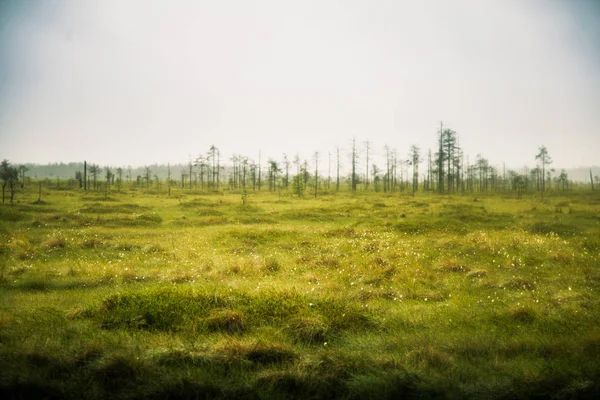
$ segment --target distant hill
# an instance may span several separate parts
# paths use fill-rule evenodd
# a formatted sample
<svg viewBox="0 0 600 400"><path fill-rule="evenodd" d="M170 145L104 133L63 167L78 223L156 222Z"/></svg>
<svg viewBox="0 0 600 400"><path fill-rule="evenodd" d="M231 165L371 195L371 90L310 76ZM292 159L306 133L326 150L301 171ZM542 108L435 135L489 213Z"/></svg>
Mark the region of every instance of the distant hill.
<svg viewBox="0 0 600 400"><path fill-rule="evenodd" d="M582 167L570 169L566 169L570 181L584 182L589 183L590 179L589 170L590 172L590 168L593 176L600 176L600 166L594 166L592 167Z"/></svg>
<svg viewBox="0 0 600 400"><path fill-rule="evenodd" d="M28 169L26 176L36 179L56 178L65 179L74 178L77 171L83 172L83 162L78 163L64 163L38 164L26 163L25 165ZM152 164L147 166L151 170L152 179L156 175L161 179L167 179L169 166L165 165ZM146 167L136 167L120 166L123 171L123 180L127 179L127 175L130 173L133 180L139 175L144 176ZM180 177L181 173L188 170L188 164L171 164L170 169L172 178L176 180ZM116 175L116 170L119 166L114 166L110 166L112 173ZM105 172L105 166L100 166L102 169L100 176L104 176Z"/></svg>

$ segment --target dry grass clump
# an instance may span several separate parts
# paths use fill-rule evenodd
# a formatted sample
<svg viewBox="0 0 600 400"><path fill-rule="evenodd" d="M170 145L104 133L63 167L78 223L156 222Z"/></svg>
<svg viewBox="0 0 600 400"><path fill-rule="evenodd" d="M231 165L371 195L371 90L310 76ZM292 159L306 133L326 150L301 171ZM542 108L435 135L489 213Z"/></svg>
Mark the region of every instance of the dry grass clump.
<svg viewBox="0 0 600 400"><path fill-rule="evenodd" d="M178 273L170 279L173 283L181 283L194 282L196 278L196 276L188 271L184 271L186 272L180 272Z"/></svg>
<svg viewBox="0 0 600 400"><path fill-rule="evenodd" d="M95 372L103 379L106 384L113 386L117 386L132 380L143 371L146 367L141 359L131 354L122 354L119 353L107 356L99 360L95 368Z"/></svg>
<svg viewBox="0 0 600 400"><path fill-rule="evenodd" d="M156 243L148 243L141 248L142 252L148 254L156 253L160 253L164 252L164 249L160 244Z"/></svg>
<svg viewBox="0 0 600 400"><path fill-rule="evenodd" d="M483 278L487 277L487 271L482 269L476 269L469 271L466 276L470 278Z"/></svg>
<svg viewBox="0 0 600 400"><path fill-rule="evenodd" d="M65 248L67 244L65 240L63 238L59 237L54 237L45 242L45 247L46 247L51 250L56 249L61 249Z"/></svg>
<svg viewBox="0 0 600 400"><path fill-rule="evenodd" d="M95 342L91 342L84 345L75 356L75 364L82 367L92 363L101 358L104 353L104 349L101 343Z"/></svg>
<svg viewBox="0 0 600 400"><path fill-rule="evenodd" d="M454 363L453 357L451 355L444 351L432 346L425 346L410 351L405 355L406 359L410 362L422 369L430 368L440 370L448 370L452 368Z"/></svg>
<svg viewBox="0 0 600 400"><path fill-rule="evenodd" d="M297 341L310 344L319 343L323 343L325 342L329 332L329 327L325 321L321 316L302 316L292 319L286 329L286 332Z"/></svg>
<svg viewBox="0 0 600 400"><path fill-rule="evenodd" d="M253 363L267 365L267 364L280 363L291 361L295 359L296 355L292 347L286 344L274 342L266 342L251 340L227 339L215 345L214 350L214 354L224 358L232 362L249 361Z"/></svg>
<svg viewBox="0 0 600 400"><path fill-rule="evenodd" d="M323 255L319 257L318 258L315 262L316 265L327 269L335 269L339 267L340 267L340 263L338 259L333 256L329 255Z"/></svg>
<svg viewBox="0 0 600 400"><path fill-rule="evenodd" d="M535 284L529 280L526 279L521 277L512 277L501 286L508 288L506 289L519 290L534 290L535 288Z"/></svg>
<svg viewBox="0 0 600 400"><path fill-rule="evenodd" d="M265 267L267 271L272 273L276 272L280 270L282 266L280 262L277 258L272 257L265 259Z"/></svg>
<svg viewBox="0 0 600 400"><path fill-rule="evenodd" d="M503 316L510 320L520 323L524 323L528 324L533 322L536 320L538 313L533 307L529 306L517 306L512 308L511 308L504 312Z"/></svg>
<svg viewBox="0 0 600 400"><path fill-rule="evenodd" d="M448 294L440 291L436 291L418 290L408 289L403 296L404 299L409 300L414 300L428 302L437 302L444 301L448 299Z"/></svg>
<svg viewBox="0 0 600 400"><path fill-rule="evenodd" d="M573 255L558 251L559 252L553 252L552 255L552 259L557 262L563 265L570 265L573 263L574 259Z"/></svg>
<svg viewBox="0 0 600 400"><path fill-rule="evenodd" d="M444 272L461 273L465 273L471 271L468 267L463 264L465 263L453 258L451 259L447 259L442 261L440 266L438 270Z"/></svg>
<svg viewBox="0 0 600 400"><path fill-rule="evenodd" d="M92 239L87 239L83 240L80 244L80 247L86 249L97 248L103 246L104 244L102 241L95 238L90 238Z"/></svg>
<svg viewBox="0 0 600 400"><path fill-rule="evenodd" d="M247 326L246 319L241 311L228 309L217 309L212 311L209 317L203 320L209 330L223 332L231 334L238 334L247 330Z"/></svg>

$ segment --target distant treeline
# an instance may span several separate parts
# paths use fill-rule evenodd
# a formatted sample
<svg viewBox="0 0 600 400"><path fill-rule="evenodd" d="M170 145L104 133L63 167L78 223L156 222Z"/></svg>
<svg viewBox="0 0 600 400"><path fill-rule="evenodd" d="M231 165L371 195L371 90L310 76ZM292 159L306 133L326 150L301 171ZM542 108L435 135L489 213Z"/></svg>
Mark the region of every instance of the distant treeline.
<svg viewBox="0 0 600 400"><path fill-rule="evenodd" d="M20 183L11 190L11 198L17 188L34 181L42 183L47 187L62 189L79 189L105 192L127 190L140 190L158 193L174 190L187 192L233 190L244 192L267 190L292 193L301 196L305 194L316 197L319 192L352 191L396 192L403 193L425 192L448 193L514 192L520 197L522 192L535 191L547 192L571 190L575 188L590 188L598 190L600 168L580 169L583 178L588 177L575 182L564 169L558 174L552 169L545 173L538 167L519 173L513 170L498 170L489 166L485 159L479 156L474 164L457 173L450 162L450 173L439 174L437 168L428 168L426 172L419 176L417 170L409 171L409 164L397 165L391 157L383 170L372 164L370 180L366 179L367 175L354 172L338 175L337 167L330 173L321 175L318 169L318 159L313 159L314 169L310 170L308 162L296 158L291 162L284 162L281 167L277 162L270 160L259 168L258 164L244 158L234 157L231 165L221 166L216 160L214 166L206 161L184 164L155 164L143 167L106 167L85 163L60 163L44 165L28 164L12 167L16 172L14 181ZM590 170L594 180L594 188L590 182ZM3 190L6 182L12 182L8 179L3 181Z"/></svg>
<svg viewBox="0 0 600 400"><path fill-rule="evenodd" d="M600 185L600 167L582 168L568 170L555 168L549 151L543 145L532 151L533 168L508 169L504 164L500 167L493 165L485 158L478 154L473 158L463 152L457 133L441 124L437 136L437 144L435 150L429 149L425 155L417 145L410 146L407 155L385 145L383 162L373 164L373 148L369 141L359 144L353 139L351 150L340 157L340 149L326 155L315 151L310 159L302 159L297 155L290 157L284 153L281 157L264 159L259 153L258 160L242 155L234 155L227 160L222 157L219 148L212 145L194 160L184 164L152 164L141 167L123 166L102 166L90 160L75 163L31 164L18 165L22 184L28 179L49 182L55 181L58 186L61 180L68 186L77 185L85 190L120 190L124 185L150 190L161 190L173 187L190 190L253 190L288 191L301 195L308 191L316 196L319 191L359 190L380 192L434 192L438 193L481 192L531 191L568 190L575 184L585 184L597 190Z"/></svg>
<svg viewBox="0 0 600 400"><path fill-rule="evenodd" d="M69 163L57 163L41 164L27 163L23 164L28 170L27 174L30 178L39 179L54 178L58 177L62 179L74 178L78 171L83 171L83 162L73 162ZM182 171L188 169L189 164L152 164L147 166L151 169L153 175L157 175L160 179L165 180L168 176L168 170L171 169L171 174L176 175ZM573 182L585 182L589 183L589 172L591 168L593 176L600 176L600 167L594 166L590 168L586 167L568 169L564 169L568 175L569 180ZM135 177L144 175L146 166L141 167L132 167L130 172L128 166L120 166L123 170ZM110 169L116 169L117 167L111 165Z"/></svg>
<svg viewBox="0 0 600 400"><path fill-rule="evenodd" d="M75 178L76 172L83 172L85 162L81 162L59 163L39 164L29 163L23 164L28 170L27 175L35 179L57 178L64 179ZM168 169L170 168L172 172L187 169L187 164L173 164L169 166L161 164L153 164L147 166L161 179L166 179L168 175ZM146 166L140 167L120 166L124 172L124 179L130 173L132 177L136 177L145 173ZM119 166L108 166L113 170ZM99 166L103 168L106 166Z"/></svg>

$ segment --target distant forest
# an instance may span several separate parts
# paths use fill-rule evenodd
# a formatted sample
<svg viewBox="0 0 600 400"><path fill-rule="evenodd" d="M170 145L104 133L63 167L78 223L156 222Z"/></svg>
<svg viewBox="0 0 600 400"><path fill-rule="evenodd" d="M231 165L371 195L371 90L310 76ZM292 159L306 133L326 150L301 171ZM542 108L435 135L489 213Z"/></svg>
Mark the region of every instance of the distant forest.
<svg viewBox="0 0 600 400"><path fill-rule="evenodd" d="M39 165L30 163L11 167L19 170L18 176L22 183L32 179L60 184L94 190L108 190L132 184L147 190L178 187L182 189L217 190L225 189L238 190L286 190L301 195L306 191L313 193L323 190L339 190L342 186L352 191L411 192L423 191L443 193L454 192L525 191L569 190L573 184L585 184L597 189L600 185L600 167L569 169L554 169L550 152L543 145L532 151L533 168L509 169L492 165L479 154L473 159L463 153L455 130L439 128L435 153L430 148L425 155L415 144L409 148L408 156L401 156L397 150L385 146L383 162L373 165L373 148L369 141L359 145L353 140L351 150L342 155L339 148L324 155L316 151L310 159L302 159L297 155L290 157L284 153L279 159L258 157L258 160L241 155L235 155L228 159L222 159L219 148L213 145L194 160L184 164L154 164L143 166L101 166L90 160L79 162ZM10 164L5 160L2 169L5 173Z"/></svg>
<svg viewBox="0 0 600 400"><path fill-rule="evenodd" d="M78 171L83 171L83 161L81 162L38 164L30 163L23 164L28 170L27 175L35 179L39 179L54 178L58 177L62 179L74 178ZM135 177L139 175L145 174L146 167L150 168L153 175L157 175L162 180L167 179L169 167L173 176L180 172L188 169L189 164L183 164L179 163L168 166L167 164L153 164L145 166L131 167L131 175ZM585 167L579 168L565 169L569 179L573 182L589 182L589 168ZM596 166L590 168L591 170L594 176L600 175L600 167ZM124 171L128 171L128 166L120 166ZM118 168L110 166L111 170Z"/></svg>

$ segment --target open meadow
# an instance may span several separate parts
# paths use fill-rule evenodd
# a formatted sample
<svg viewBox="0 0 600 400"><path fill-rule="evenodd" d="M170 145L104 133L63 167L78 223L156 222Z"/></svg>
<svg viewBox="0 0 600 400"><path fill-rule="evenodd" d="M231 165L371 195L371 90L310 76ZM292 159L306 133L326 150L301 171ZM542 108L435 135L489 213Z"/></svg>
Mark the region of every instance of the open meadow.
<svg viewBox="0 0 600 400"><path fill-rule="evenodd" d="M13 206L0 203L0 396L4 398L87 398L91 399L178 398L488 398L598 398L600 384L600 193L591 191L551 193L543 201L533 194L453 195L342 192L302 198L270 192L249 192L245 205L239 192L190 193L175 189L172 194L126 190L109 194L44 188L40 204L36 186L31 184Z"/></svg>

